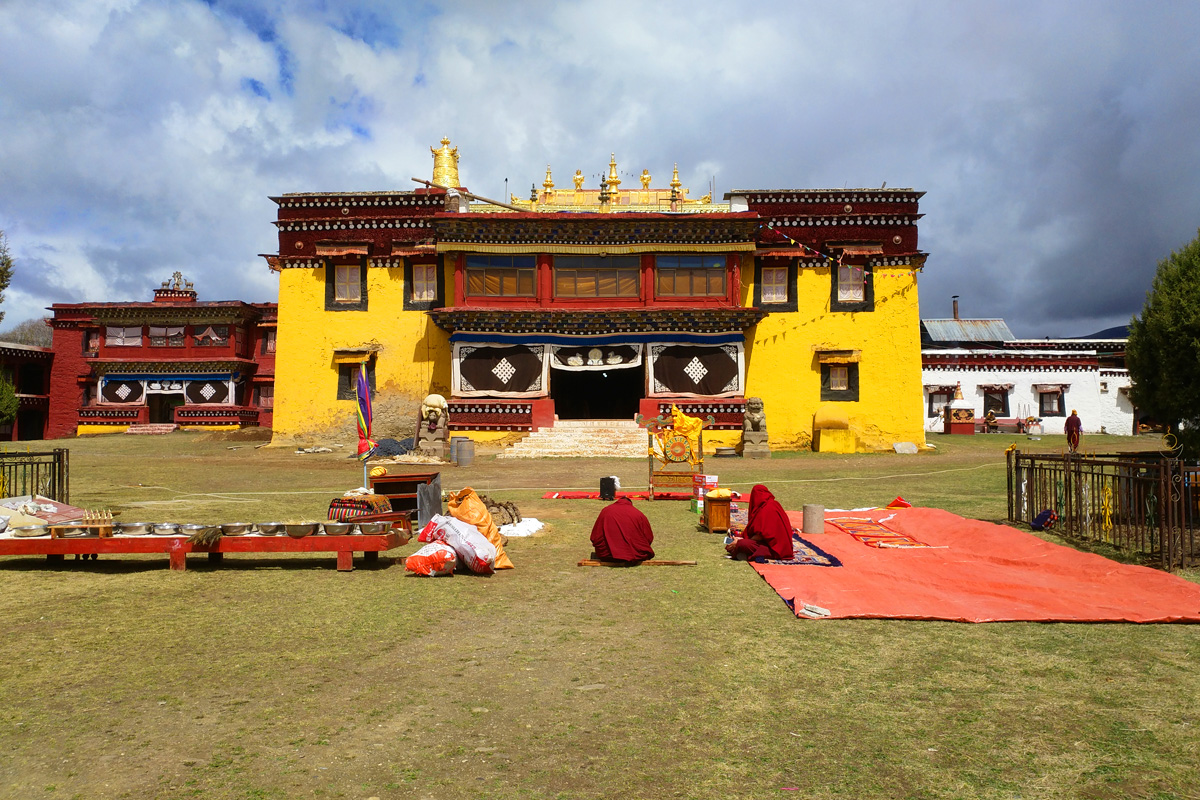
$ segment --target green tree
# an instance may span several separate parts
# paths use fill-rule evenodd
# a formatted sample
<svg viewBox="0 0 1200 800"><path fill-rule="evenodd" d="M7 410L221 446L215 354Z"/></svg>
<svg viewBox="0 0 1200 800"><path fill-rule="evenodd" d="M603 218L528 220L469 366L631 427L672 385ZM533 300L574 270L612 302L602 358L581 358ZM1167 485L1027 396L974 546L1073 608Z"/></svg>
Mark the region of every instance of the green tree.
<svg viewBox="0 0 1200 800"><path fill-rule="evenodd" d="M1197 238L1159 262L1154 280L1141 314L1131 321L1126 360L1132 381L1131 398L1140 412L1167 426L1178 435L1189 457L1200 453L1200 230Z"/></svg>
<svg viewBox="0 0 1200 800"><path fill-rule="evenodd" d="M41 317L24 321L7 330L0 332L0 342L6 342L29 345L48 347L52 346L53 332L47 322L47 318Z"/></svg>
<svg viewBox="0 0 1200 800"><path fill-rule="evenodd" d="M12 277L14 265L8 246L7 238L4 232L0 230L0 305L2 305L4 297L4 292L8 287ZM4 312L0 309L0 322L4 316Z"/></svg>
<svg viewBox="0 0 1200 800"><path fill-rule="evenodd" d="M6 424L15 420L17 414L19 401L16 394L15 387L6 375L0 375L0 424Z"/></svg>

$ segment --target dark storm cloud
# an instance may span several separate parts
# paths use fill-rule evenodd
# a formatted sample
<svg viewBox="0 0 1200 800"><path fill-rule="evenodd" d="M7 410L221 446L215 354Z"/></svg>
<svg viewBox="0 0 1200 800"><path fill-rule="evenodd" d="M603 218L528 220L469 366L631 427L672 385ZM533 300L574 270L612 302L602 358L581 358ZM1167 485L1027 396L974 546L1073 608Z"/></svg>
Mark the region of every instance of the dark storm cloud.
<svg viewBox="0 0 1200 800"><path fill-rule="evenodd" d="M559 186L576 170L598 175L614 152L628 181L645 167L663 184L675 163L693 195L739 188L909 187L923 191L920 245L932 255L919 283L924 317L948 316L953 293L968 316L1006 318L1018 335L1075 335L1122 323L1140 308L1157 260L1195 236L1200 220L1199 56L1190 38L1200 26L1200 5L1168 2L1149 5L1086 2L757 4L592 2L544 4L398 4L376 1L53 2L0 5L0 219L21 269L45 273L16 281L4 308L14 323L23 309L58 301L140 299L177 268L211 299L271 300L275 281L255 254L275 249L272 195L301 190L407 189L430 172L430 148L445 134L459 147L463 182L482 195L525 194L551 164Z"/></svg>

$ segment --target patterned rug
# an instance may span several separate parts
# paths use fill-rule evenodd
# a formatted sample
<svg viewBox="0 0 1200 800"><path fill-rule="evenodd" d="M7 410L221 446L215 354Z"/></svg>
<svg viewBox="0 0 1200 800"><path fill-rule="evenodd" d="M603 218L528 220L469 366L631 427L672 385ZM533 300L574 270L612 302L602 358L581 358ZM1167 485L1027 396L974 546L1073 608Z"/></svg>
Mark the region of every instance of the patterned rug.
<svg viewBox="0 0 1200 800"><path fill-rule="evenodd" d="M842 562L834 556L827 553L820 548L793 532L792 538L793 550L793 558L785 560L757 559L755 563L778 565L804 565L834 567L842 567Z"/></svg>
<svg viewBox="0 0 1200 800"><path fill-rule="evenodd" d="M894 531L879 521L863 517L827 517L826 521L865 545L877 548L923 548L931 546L911 537Z"/></svg>

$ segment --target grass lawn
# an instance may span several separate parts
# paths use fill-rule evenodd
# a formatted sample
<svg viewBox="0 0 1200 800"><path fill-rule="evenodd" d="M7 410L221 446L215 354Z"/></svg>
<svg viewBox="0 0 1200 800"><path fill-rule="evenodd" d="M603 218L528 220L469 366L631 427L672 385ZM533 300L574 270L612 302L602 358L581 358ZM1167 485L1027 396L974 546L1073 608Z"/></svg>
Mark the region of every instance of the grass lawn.
<svg viewBox="0 0 1200 800"><path fill-rule="evenodd" d="M699 560L696 568L578 569L600 501L541 500L545 489L598 488L600 476L617 474L625 487L646 485L645 462L599 459L500 461L481 451L472 467L442 469L444 488L472 485L548 523L544 533L508 545L516 569L490 577L414 578L389 561L338 574L331 556L229 557L218 567L196 557L183 574L168 571L165 556L112 557L51 567L44 558L0 559L0 797L25 798L1129 798L1200 798L1200 626L798 620L748 565L724 560L719 537L702 532L683 502L638 503L651 519L659 558ZM112 436L70 441L74 505L119 510L124 521L260 521L322 517L330 498L361 482L361 467L342 452L308 455L192 434L163 437ZM900 494L912 502L996 522L1005 516L1004 448L1060 450L1062 438L930 436L938 451L917 456L780 454L768 461L710 459L707 469L737 489L766 482L787 508L877 506ZM1097 451L1154 446L1153 442L1090 435L1084 445Z"/></svg>

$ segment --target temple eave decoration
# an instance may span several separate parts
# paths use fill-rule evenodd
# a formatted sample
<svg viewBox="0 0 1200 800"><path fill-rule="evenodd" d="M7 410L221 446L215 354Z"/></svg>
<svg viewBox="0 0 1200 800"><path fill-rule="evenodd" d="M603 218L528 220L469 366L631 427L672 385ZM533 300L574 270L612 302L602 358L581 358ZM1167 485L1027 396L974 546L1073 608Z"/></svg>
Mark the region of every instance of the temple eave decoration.
<svg viewBox="0 0 1200 800"><path fill-rule="evenodd" d="M657 334L668 332L689 331L701 334L715 334L745 331L767 316L767 312L757 308L740 307L720 309L649 309L574 311L540 310L454 309L427 311L438 327L452 334L505 332L509 334L588 335L592 336L630 333Z"/></svg>

